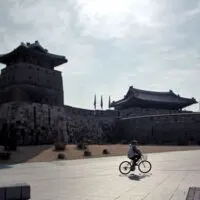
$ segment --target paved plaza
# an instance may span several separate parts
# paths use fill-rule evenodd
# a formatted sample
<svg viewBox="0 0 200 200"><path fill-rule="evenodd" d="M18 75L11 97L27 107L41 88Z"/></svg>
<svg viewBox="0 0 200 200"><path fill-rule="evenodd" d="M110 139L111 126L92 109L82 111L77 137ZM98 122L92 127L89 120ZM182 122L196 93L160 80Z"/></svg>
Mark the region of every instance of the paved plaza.
<svg viewBox="0 0 200 200"><path fill-rule="evenodd" d="M21 183L27 183L31 185L31 200L67 200L115 200L143 200L185 200L189 187L200 187L200 150L195 151L188 151L164 153L152 154L148 154L148 159L152 162L153 168L151 172L146 176L144 176L137 171L127 177L119 174L118 167L119 163L127 157L113 157L67 161L56 161L48 163L31 163L0 167L0 184Z"/></svg>

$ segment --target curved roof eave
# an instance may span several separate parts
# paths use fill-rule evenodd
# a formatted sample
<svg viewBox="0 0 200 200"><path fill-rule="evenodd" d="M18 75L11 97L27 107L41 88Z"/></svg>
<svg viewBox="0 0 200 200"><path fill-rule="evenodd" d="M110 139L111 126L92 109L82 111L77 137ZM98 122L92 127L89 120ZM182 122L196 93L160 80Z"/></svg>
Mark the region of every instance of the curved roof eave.
<svg viewBox="0 0 200 200"><path fill-rule="evenodd" d="M130 97L114 102L111 103L111 107L115 107L119 105L122 105L134 98L135 99L136 99L149 102L149 103L154 102L166 104L168 103L171 104L176 104L181 106L179 107L184 107L182 108L193 105L194 104L198 102L193 98L194 99L189 99L185 98L181 100L178 103L178 101L176 102L172 100L173 101L159 101L147 99L141 99L136 97L130 96Z"/></svg>
<svg viewBox="0 0 200 200"><path fill-rule="evenodd" d="M173 95L178 96L171 90L162 92L156 91L142 90L143 89L134 88L133 86L129 86L131 87L129 88L131 92L138 92L150 94L166 95Z"/></svg>
<svg viewBox="0 0 200 200"><path fill-rule="evenodd" d="M47 56L51 58L52 59L59 60L62 62L54 62L60 65L68 62L68 58L67 60L65 56L62 56L46 52L47 53L40 52L30 48L26 45L22 43L21 45L20 45L12 51L6 54L1 54L0 57L0 62L4 63L5 65L6 63L6 61L10 56L18 51L25 51L23 50L31 51L35 53L39 54L43 56Z"/></svg>

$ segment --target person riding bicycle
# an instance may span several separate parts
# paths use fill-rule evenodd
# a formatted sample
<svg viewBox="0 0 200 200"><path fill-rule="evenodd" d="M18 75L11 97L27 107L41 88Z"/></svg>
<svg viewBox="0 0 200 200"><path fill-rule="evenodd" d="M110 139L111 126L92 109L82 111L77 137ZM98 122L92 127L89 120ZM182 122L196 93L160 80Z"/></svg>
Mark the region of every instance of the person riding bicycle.
<svg viewBox="0 0 200 200"><path fill-rule="evenodd" d="M142 154L139 148L137 147L138 143L136 140L134 140L130 143L132 144L129 144L128 154L128 158L132 160L132 165L131 169L134 170L135 168L135 166L139 159L140 161Z"/></svg>

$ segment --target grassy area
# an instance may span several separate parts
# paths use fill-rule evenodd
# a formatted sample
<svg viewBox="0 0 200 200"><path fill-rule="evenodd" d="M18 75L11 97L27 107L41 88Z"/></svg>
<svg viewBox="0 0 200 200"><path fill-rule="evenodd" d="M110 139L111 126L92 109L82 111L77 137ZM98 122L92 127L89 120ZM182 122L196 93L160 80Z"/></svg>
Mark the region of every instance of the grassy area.
<svg viewBox="0 0 200 200"><path fill-rule="evenodd" d="M66 157L68 160L73 159L79 159L84 158L82 150L78 150L75 145L67 145L66 150L61 152L58 152L54 151L54 147L50 145L43 145L41 146L30 146L18 147L17 151L12 153L12 157L10 160L6 161L1 161L0 159L0 164L11 164L15 163L34 162L44 162L53 161L57 159L57 155L60 153L64 153ZM113 156L117 156L126 155L127 153L128 145L122 145L118 144L116 145L89 145L88 147L92 154L92 157ZM163 152L176 151L195 150L199 149L200 151L200 146L152 146L154 145L149 146L145 145L146 146L140 146L142 152L147 153L156 153ZM109 149L107 150L111 153L107 155L102 154L103 149Z"/></svg>

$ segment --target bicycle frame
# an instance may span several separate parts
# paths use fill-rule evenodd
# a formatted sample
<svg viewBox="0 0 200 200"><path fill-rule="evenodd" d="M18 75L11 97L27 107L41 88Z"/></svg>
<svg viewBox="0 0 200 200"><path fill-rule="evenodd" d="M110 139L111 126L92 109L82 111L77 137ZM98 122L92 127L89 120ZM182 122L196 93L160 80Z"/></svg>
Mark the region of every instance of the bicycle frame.
<svg viewBox="0 0 200 200"><path fill-rule="evenodd" d="M141 161L146 160L148 159L144 157L146 156L143 154L142 153L141 158L135 163L136 167ZM129 159L131 160L131 164L133 165L134 164L134 160Z"/></svg>

